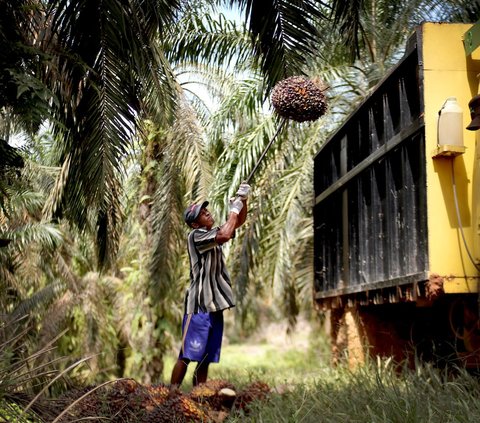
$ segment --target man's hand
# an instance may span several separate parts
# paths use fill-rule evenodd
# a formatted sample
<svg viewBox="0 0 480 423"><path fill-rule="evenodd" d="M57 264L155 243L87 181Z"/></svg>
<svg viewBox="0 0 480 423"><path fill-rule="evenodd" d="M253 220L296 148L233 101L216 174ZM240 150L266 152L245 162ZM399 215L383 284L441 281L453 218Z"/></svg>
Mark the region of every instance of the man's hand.
<svg viewBox="0 0 480 423"><path fill-rule="evenodd" d="M245 200L248 196L251 188L250 185L244 182L242 182L239 187L238 192L237 190L236 196L240 197Z"/></svg>
<svg viewBox="0 0 480 423"><path fill-rule="evenodd" d="M230 212L236 213L237 215L239 214L243 207L243 203L241 199L242 198L234 198L230 200L229 204L229 208Z"/></svg>

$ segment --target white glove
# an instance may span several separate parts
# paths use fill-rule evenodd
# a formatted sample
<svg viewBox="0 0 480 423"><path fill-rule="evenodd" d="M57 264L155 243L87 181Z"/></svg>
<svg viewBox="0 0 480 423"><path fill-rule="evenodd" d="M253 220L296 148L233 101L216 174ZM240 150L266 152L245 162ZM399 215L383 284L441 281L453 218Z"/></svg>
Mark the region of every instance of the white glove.
<svg viewBox="0 0 480 423"><path fill-rule="evenodd" d="M239 198L233 198L235 199L231 199L229 203L229 210L234 213L239 214L243 207L243 203L241 199Z"/></svg>
<svg viewBox="0 0 480 423"><path fill-rule="evenodd" d="M239 187L238 192L237 190L236 196L238 196L242 198L243 199L247 199L248 196L251 188L250 185L244 182L242 182Z"/></svg>

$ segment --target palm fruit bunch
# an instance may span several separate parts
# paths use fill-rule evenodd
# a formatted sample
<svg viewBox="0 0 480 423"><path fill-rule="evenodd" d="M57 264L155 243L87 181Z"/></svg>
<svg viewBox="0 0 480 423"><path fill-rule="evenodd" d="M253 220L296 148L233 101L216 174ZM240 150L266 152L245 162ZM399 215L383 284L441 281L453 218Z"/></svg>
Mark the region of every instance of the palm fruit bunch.
<svg viewBox="0 0 480 423"><path fill-rule="evenodd" d="M206 404L213 409L217 411L231 408L231 407L236 396L234 385L225 380L219 379L212 379L205 382L194 387L190 393L190 398L201 404Z"/></svg>
<svg viewBox="0 0 480 423"><path fill-rule="evenodd" d="M92 390L95 386L89 386L79 389L73 389L67 392L56 400L56 406L68 410L58 421L61 423L66 423L78 419L85 419L98 417L102 415L102 401L98 396L97 392ZM82 396L88 393L83 399L79 400Z"/></svg>
<svg viewBox="0 0 480 423"><path fill-rule="evenodd" d="M146 388L132 379L120 379L110 384L106 385L94 391L101 403L101 414L99 416L106 418L115 418L114 421L124 421L133 416L144 413L144 408L142 404L142 394Z"/></svg>
<svg viewBox="0 0 480 423"><path fill-rule="evenodd" d="M136 392L140 386L134 380L118 380L111 384L100 387L93 385L88 386L82 389L77 389L71 390L58 399L64 403L64 408L68 409L67 414L58 421L63 422L67 422L79 419L92 419L116 415L121 417L125 414L131 414L140 408L135 406L135 402L131 398L137 398Z"/></svg>
<svg viewBox="0 0 480 423"><path fill-rule="evenodd" d="M142 404L143 394L146 388L132 379L125 379L121 380L118 380L111 384L107 385L100 390L98 394L102 396L104 416L115 416L119 419L126 419L131 416L143 412L143 406Z"/></svg>
<svg viewBox="0 0 480 423"><path fill-rule="evenodd" d="M176 411L171 407L166 407L164 402L164 404L150 411L145 415L141 421L141 423L162 423L177 422L182 420L176 415Z"/></svg>
<svg viewBox="0 0 480 423"><path fill-rule="evenodd" d="M111 392L115 392L119 395L124 396L132 393L136 391L139 387L140 386L135 380L131 379L120 379L111 384L110 387Z"/></svg>
<svg viewBox="0 0 480 423"><path fill-rule="evenodd" d="M326 88L320 80L313 80L300 76L292 76L281 81L276 84L272 91L271 99L273 107L279 116L299 122L309 121L313 121L319 118L325 114L327 110L327 102L324 92Z"/></svg>
<svg viewBox="0 0 480 423"><path fill-rule="evenodd" d="M197 423L209 421L208 414L205 410L201 408L199 404L194 401L190 398L184 395L178 395L168 399L168 400L145 415L141 421L143 423L169 423L176 422L180 423L185 422L190 422Z"/></svg>
<svg viewBox="0 0 480 423"><path fill-rule="evenodd" d="M116 418L112 421L125 421L136 416L141 416L145 414L166 402L171 395L171 391L167 386L162 384L149 386L144 386L131 379L123 379L92 391L92 387L76 391L69 391L70 404L86 393L91 391L89 395L74 404L68 418L60 421L72 421L73 417L78 418Z"/></svg>
<svg viewBox="0 0 480 423"><path fill-rule="evenodd" d="M199 422L203 422L207 421L207 415L203 409L195 402L191 399L185 396L177 398L175 402L176 409L179 410L186 420L186 421Z"/></svg>
<svg viewBox="0 0 480 423"><path fill-rule="evenodd" d="M248 385L240 392L235 401L234 406L237 409L247 412L250 404L254 401L263 401L267 399L271 391L270 386L266 383L262 381L255 381Z"/></svg>
<svg viewBox="0 0 480 423"><path fill-rule="evenodd" d="M155 385L147 386L140 390L137 395L137 401L144 410L150 411L166 402L168 398L173 395L170 388L163 384L159 384Z"/></svg>

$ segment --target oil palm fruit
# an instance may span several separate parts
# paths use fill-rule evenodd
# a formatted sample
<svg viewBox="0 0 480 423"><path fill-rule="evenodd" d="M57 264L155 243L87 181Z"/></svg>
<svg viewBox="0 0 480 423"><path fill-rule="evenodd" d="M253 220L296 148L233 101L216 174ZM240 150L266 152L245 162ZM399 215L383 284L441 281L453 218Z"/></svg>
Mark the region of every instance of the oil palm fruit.
<svg viewBox="0 0 480 423"><path fill-rule="evenodd" d="M260 381L254 381L245 387L236 398L234 405L235 408L245 410L243 411L248 411L249 405L254 401L265 401L270 394L271 390L270 386L266 382Z"/></svg>
<svg viewBox="0 0 480 423"><path fill-rule="evenodd" d="M194 387L190 394L190 398L199 403L208 405L217 411L226 408L230 408L236 396L235 389L231 383L225 380L219 379L212 379Z"/></svg>
<svg viewBox="0 0 480 423"><path fill-rule="evenodd" d="M299 76L292 76L281 81L276 84L272 91L271 99L274 109L279 116L299 122L309 121L313 121L319 118L325 114L327 110L327 102L324 92L326 88L320 80L314 80Z"/></svg>

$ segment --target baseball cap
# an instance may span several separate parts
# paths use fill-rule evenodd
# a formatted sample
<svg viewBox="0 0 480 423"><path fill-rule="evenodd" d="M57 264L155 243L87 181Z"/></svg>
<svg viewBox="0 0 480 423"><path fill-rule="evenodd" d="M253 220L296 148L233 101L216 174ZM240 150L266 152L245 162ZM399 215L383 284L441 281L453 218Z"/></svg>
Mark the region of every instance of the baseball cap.
<svg viewBox="0 0 480 423"><path fill-rule="evenodd" d="M186 223L190 226L198 217L202 208L206 208L207 207L209 203L208 201L204 201L203 203L199 204L192 204L185 209L184 213L184 217L185 223Z"/></svg>
<svg viewBox="0 0 480 423"><path fill-rule="evenodd" d="M468 106L470 111L471 119L472 119L470 123L466 128L466 129L474 131L480 129L480 95L476 95L469 101Z"/></svg>

